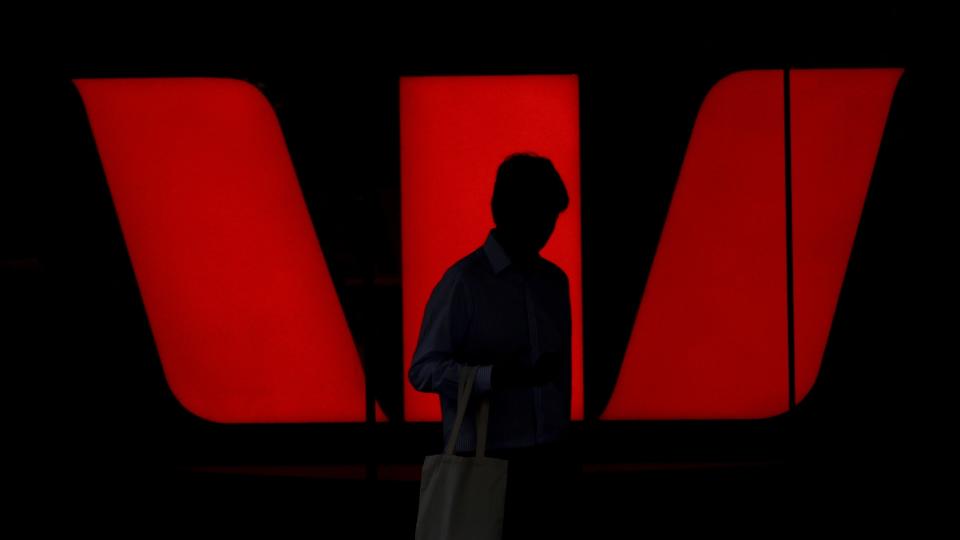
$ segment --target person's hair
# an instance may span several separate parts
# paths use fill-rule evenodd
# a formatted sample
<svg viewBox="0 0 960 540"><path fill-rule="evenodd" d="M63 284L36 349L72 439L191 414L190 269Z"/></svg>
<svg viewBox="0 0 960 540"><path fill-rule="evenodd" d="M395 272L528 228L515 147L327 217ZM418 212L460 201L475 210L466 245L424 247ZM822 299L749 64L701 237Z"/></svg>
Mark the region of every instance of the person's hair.
<svg viewBox="0 0 960 540"><path fill-rule="evenodd" d="M531 152L524 152L508 155L498 167L491 204L495 223L503 223L504 217L541 209L548 212L559 213L565 211L569 204L569 197L562 179L551 161L547 158Z"/></svg>

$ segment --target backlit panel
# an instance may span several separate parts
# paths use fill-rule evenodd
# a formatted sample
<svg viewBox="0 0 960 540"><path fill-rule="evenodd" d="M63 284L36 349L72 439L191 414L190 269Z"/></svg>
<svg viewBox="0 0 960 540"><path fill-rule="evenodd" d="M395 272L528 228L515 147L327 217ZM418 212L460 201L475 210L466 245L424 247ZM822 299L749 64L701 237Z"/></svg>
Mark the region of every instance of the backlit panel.
<svg viewBox="0 0 960 540"><path fill-rule="evenodd" d="M519 76L443 76L401 77L400 99L403 254L404 374L410 367L426 302L432 289L448 266L482 244L490 228L494 226L490 205L497 167L508 154L530 150L551 159L564 181L570 197L570 205L557 221L555 232L540 254L563 268L570 280L573 333L572 340L572 388L571 419L583 419L579 156L578 79L575 75L527 75ZM438 421L441 417L438 394L418 393L404 377L406 419L410 421Z"/></svg>
<svg viewBox="0 0 960 540"><path fill-rule="evenodd" d="M270 104L255 87L237 79L185 78L75 79L83 100L168 384L180 403L192 413L214 422L356 422L365 420L364 382L361 364L313 228L276 116Z"/></svg>
<svg viewBox="0 0 960 540"><path fill-rule="evenodd" d="M763 418L788 410L784 118L783 73L777 69L736 72L720 80L707 95L698 113L615 389L601 419L627 419Z"/></svg>

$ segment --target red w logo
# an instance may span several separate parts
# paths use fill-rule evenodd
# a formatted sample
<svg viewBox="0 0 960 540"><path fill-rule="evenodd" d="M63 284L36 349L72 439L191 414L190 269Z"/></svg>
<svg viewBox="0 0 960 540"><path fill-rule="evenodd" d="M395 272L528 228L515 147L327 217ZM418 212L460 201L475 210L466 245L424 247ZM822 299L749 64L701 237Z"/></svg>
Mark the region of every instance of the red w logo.
<svg viewBox="0 0 960 540"><path fill-rule="evenodd" d="M762 418L783 413L803 399L815 382L892 97L903 69L744 70L721 79L708 94L697 116L615 391L601 419ZM239 80L211 78L77 79L168 383L179 401L197 416L216 422L363 422L364 384L359 354L346 323L272 106L256 88ZM578 79L574 75L542 76L403 77L400 84L403 254L404 366L409 367L421 315L431 288L447 265L478 245L490 225L489 202L496 165L509 152L529 149L551 157L565 181L572 201L542 255L562 266L570 277L573 314L573 420L583 419ZM406 420L437 421L441 416L436 397L414 391L406 380ZM363 181L363 177L324 179L333 182Z"/></svg>

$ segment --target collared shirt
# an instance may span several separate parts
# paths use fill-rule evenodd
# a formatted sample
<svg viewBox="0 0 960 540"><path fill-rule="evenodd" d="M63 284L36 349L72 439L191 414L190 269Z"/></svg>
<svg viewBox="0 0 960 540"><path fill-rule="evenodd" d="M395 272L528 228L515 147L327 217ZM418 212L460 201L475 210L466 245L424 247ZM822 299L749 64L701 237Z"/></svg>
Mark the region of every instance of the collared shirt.
<svg viewBox="0 0 960 540"><path fill-rule="evenodd" d="M407 375L410 382L418 391L439 393L442 413L444 442L448 441L457 413L457 393L461 366L470 358L477 358L478 369L455 452L474 452L476 447L475 415L478 401L473 396L490 398L487 449L527 447L557 440L567 435L570 421L571 393L571 315L568 277L559 266L537 255L529 268L512 264L508 254L496 239L491 229L484 244L449 267L434 288L427 302L412 363ZM565 361L560 377L541 386L499 389L491 389L492 364L528 344L530 355L522 360L532 367L541 352L558 351Z"/></svg>

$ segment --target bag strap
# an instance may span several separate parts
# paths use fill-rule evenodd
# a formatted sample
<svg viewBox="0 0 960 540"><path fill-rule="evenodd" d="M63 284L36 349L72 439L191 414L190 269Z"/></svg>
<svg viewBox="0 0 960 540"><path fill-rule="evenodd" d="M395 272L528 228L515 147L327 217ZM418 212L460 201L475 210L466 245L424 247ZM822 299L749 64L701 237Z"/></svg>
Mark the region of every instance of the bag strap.
<svg viewBox="0 0 960 540"><path fill-rule="evenodd" d="M487 439L487 432L490 402L488 396L484 396L480 401L479 408L475 416L475 423L477 440L476 445L476 457L485 457L485 450Z"/></svg>
<svg viewBox="0 0 960 540"><path fill-rule="evenodd" d="M460 364L460 378L458 387L457 414L452 431L445 449L445 454L453 454L453 450L458 439L463 420L465 415L467 402L470 396L476 372L476 367Z"/></svg>
<svg viewBox="0 0 960 540"><path fill-rule="evenodd" d="M460 372L460 380L458 388L458 399L457 416L449 439L445 449L445 454L452 455L457 441L466 412L467 405L471 394L478 366L461 365ZM479 409L476 414L476 432L477 438L476 457L485 457L485 450L489 412L489 399L485 396L481 401Z"/></svg>

